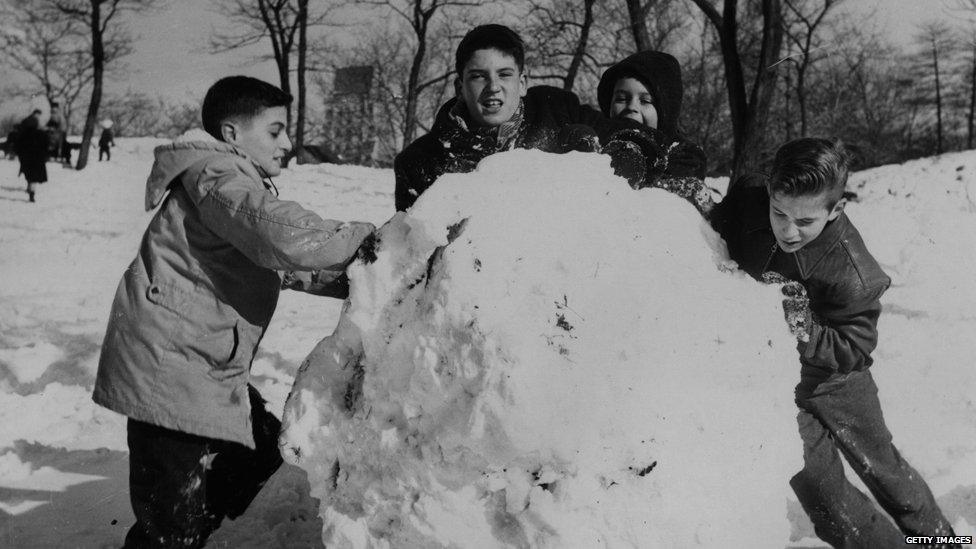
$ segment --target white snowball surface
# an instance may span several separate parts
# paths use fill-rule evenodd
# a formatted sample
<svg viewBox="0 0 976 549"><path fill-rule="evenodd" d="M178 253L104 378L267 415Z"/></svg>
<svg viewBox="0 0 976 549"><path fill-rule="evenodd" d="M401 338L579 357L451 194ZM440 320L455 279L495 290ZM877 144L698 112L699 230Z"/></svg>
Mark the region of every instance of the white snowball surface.
<svg viewBox="0 0 976 549"><path fill-rule="evenodd" d="M398 214L380 230L373 261L357 261L350 270L352 291L334 334L322 341L303 363L285 410L285 457L306 469L324 521L323 542L329 547L612 547L785 547L791 531L786 514L790 475L799 469L801 457L792 393L798 371L795 343L784 326L777 288L761 286L739 272L730 272L723 245L690 204L658 189L634 191L612 173L605 157L589 154L552 155L530 151L515 151L486 158L475 173L443 176L406 214ZM457 236L449 242L449 228L466 219Z"/></svg>

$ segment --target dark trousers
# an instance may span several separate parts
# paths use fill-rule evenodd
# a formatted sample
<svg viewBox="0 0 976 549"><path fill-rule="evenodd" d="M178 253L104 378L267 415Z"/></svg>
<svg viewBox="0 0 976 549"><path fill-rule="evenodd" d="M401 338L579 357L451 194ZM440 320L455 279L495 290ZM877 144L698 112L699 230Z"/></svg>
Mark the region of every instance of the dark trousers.
<svg viewBox="0 0 976 549"><path fill-rule="evenodd" d="M835 547L881 549L904 546L904 535L940 536L952 534L951 526L938 508L931 492L924 480L900 455L884 422L875 384L868 370L837 375L824 379L804 375L796 390L799 429L804 447L804 467L790 482L801 504L813 523L818 536ZM880 513L868 497L855 488L845 477L841 453L894 523Z"/></svg>
<svg viewBox="0 0 976 549"><path fill-rule="evenodd" d="M212 532L218 528L224 517L235 518L242 514L270 476L278 469L282 462L277 442L281 424L264 406L264 402L257 390L249 386L256 449L252 450L240 444L188 434L129 419L127 428L130 453L130 499L137 522L127 532L124 548L163 547L202 547Z"/></svg>
<svg viewBox="0 0 976 549"><path fill-rule="evenodd" d="M111 154L109 146L99 146L99 156L98 160L101 161L103 160L103 154L106 160L110 161Z"/></svg>

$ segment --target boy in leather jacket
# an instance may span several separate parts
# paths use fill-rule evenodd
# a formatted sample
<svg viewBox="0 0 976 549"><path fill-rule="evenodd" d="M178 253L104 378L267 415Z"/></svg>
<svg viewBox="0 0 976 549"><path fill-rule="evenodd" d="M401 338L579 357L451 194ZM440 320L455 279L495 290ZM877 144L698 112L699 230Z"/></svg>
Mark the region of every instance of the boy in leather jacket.
<svg viewBox="0 0 976 549"><path fill-rule="evenodd" d="M927 484L900 455L884 422L875 384L869 369L878 339L877 323L881 310L880 298L891 282L868 251L857 230L845 214L843 196L849 169L849 156L841 142L803 137L785 144L777 152L766 184L737 184L713 212L711 223L727 242L731 258L755 279L782 284L784 313L790 330L797 338L802 378L795 391L799 429L804 447L804 468L791 479L791 485L820 538L837 547L894 547L904 545L904 536L952 536L951 526L940 511ZM841 454L898 527L877 511L871 500L845 478Z"/></svg>

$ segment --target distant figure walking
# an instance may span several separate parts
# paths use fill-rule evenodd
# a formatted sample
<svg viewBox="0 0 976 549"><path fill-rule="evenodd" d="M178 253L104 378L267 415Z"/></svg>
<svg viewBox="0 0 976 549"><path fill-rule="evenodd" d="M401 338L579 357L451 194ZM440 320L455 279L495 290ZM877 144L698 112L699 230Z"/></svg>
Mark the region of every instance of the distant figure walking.
<svg viewBox="0 0 976 549"><path fill-rule="evenodd" d="M105 160L110 161L111 157L110 147L114 146L114 139L110 124L106 124L100 136L98 144L99 146L99 161L102 161L104 154Z"/></svg>
<svg viewBox="0 0 976 549"><path fill-rule="evenodd" d="M48 135L41 127L40 122L41 110L37 109L19 124L16 134L16 140L14 147L20 163L20 171L25 177L27 181L27 191L30 202L35 202L36 185L47 182L46 164L48 153Z"/></svg>

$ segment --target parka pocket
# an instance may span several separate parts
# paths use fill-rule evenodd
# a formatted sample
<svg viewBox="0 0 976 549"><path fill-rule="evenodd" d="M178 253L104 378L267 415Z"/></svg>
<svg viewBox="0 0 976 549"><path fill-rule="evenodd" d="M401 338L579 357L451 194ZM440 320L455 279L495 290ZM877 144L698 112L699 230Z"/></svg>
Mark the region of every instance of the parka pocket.
<svg viewBox="0 0 976 549"><path fill-rule="evenodd" d="M214 363L209 372L210 376L218 381L222 381L242 376L248 371L251 359L251 350L247 343L248 338L246 330L239 319L224 338L223 354L219 355L220 359Z"/></svg>

